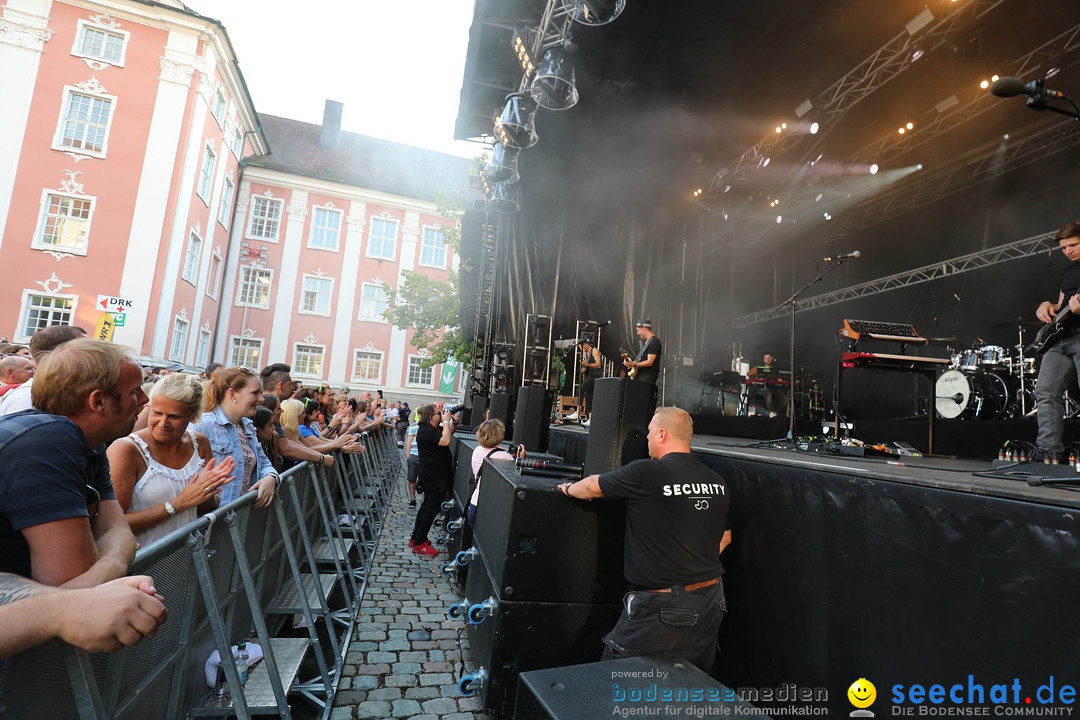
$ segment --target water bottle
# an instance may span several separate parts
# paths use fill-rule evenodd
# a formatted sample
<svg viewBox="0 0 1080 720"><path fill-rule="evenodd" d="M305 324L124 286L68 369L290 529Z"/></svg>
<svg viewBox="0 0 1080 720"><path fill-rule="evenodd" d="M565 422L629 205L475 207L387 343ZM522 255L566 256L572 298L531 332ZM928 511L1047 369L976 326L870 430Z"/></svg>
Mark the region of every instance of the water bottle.
<svg viewBox="0 0 1080 720"><path fill-rule="evenodd" d="M234 661L240 681L241 689L246 685L248 674L249 654L247 650L245 642L239 642L233 657Z"/></svg>

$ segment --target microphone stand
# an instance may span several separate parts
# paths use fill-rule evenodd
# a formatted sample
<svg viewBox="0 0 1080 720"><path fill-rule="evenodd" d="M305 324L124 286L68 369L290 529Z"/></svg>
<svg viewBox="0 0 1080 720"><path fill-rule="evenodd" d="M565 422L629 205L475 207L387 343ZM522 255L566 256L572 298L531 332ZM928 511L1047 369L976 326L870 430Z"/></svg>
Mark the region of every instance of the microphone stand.
<svg viewBox="0 0 1080 720"><path fill-rule="evenodd" d="M796 291L776 307L773 311L777 311L787 305L791 305L790 320L790 379L788 405L789 419L789 428L787 438L790 442L795 443L795 408L794 404L795 382L796 315L798 308L798 298L809 288L820 281L828 274L840 266L848 258L838 257L824 270L820 272L812 280ZM836 427L836 436L839 440L839 427Z"/></svg>

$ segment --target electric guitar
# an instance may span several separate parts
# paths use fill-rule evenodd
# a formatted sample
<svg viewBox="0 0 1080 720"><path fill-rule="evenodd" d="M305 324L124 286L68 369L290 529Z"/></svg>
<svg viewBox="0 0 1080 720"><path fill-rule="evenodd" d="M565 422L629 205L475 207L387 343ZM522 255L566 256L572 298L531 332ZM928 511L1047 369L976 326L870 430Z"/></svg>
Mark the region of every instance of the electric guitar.
<svg viewBox="0 0 1080 720"><path fill-rule="evenodd" d="M632 380L635 379L638 371L638 367L629 367L627 371L627 377ZM621 357L625 367L627 361L634 360L629 355L625 353L621 353Z"/></svg>
<svg viewBox="0 0 1080 720"><path fill-rule="evenodd" d="M1025 352L1040 357L1056 343L1066 333L1066 329L1061 322L1069 315L1070 311L1067 301L1063 307L1054 317L1051 323L1044 326L1039 330L1034 341L1026 348Z"/></svg>

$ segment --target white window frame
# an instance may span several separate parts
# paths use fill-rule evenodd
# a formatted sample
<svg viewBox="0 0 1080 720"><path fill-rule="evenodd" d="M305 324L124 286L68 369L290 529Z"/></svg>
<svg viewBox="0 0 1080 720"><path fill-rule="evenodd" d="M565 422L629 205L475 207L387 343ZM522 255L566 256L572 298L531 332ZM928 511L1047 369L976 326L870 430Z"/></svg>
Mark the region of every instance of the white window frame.
<svg viewBox="0 0 1080 720"><path fill-rule="evenodd" d="M230 335L229 350L229 366L243 366L255 369L262 367L262 355L264 342L264 338L242 337L238 335ZM246 360L248 354L254 350L255 355L255 361ZM242 350L244 357L239 354Z"/></svg>
<svg viewBox="0 0 1080 720"><path fill-rule="evenodd" d="M313 206L311 228L309 233L308 246L310 248L334 252L338 251L340 243L341 229L343 225L344 214L342 210L323 206ZM318 225L319 212L326 213L328 217L337 217L337 226L333 228ZM332 244L327 243L325 239L321 240L317 238L317 233L322 233L324 237L333 232L333 240Z"/></svg>
<svg viewBox="0 0 1080 720"><path fill-rule="evenodd" d="M367 316L366 312L366 308L369 302L365 292L367 288L375 288L383 292L384 308L389 307L389 299L383 290L382 284L378 283L363 282L361 288L360 300L358 314L358 322L372 322L384 324L388 322L382 312L378 312L372 317ZM378 311L378 303L375 308Z"/></svg>
<svg viewBox="0 0 1080 720"><path fill-rule="evenodd" d="M77 313L79 296L66 294L49 294L24 288L21 301L19 317L19 324L15 341L24 343L29 341L34 332L26 333L28 318L30 307L29 303L31 298L47 298L51 300L66 300L71 302L71 306L68 310L60 312L70 313L66 322L60 322L50 314L50 318L43 327L56 324L64 324L69 325L73 324Z"/></svg>
<svg viewBox="0 0 1080 720"><path fill-rule="evenodd" d="M215 89L211 107L211 113L217 122L220 128L224 128L224 120L228 105L228 101L222 88L218 85Z"/></svg>
<svg viewBox="0 0 1080 720"><path fill-rule="evenodd" d="M419 266L434 268L445 270L447 266L447 260L449 253L449 247L446 243L441 226L425 226L422 231L418 261ZM442 238L442 262L439 264L424 261L424 253L427 248L428 236L429 231Z"/></svg>
<svg viewBox="0 0 1080 720"><path fill-rule="evenodd" d="M37 227L32 240L32 248L37 249L70 253L78 255L86 255L89 242L91 228L96 202L96 197L72 194L43 189ZM81 202L88 202L90 206L83 234L84 237L82 247L72 247L60 244L45 243L43 239L48 220L52 197L63 198Z"/></svg>
<svg viewBox="0 0 1080 720"><path fill-rule="evenodd" d="M384 371L385 353L381 350L359 349L354 349L352 368L352 381L359 383L369 383L381 385ZM377 375L374 379L361 376L357 372L357 366L360 354L378 357Z"/></svg>
<svg viewBox="0 0 1080 720"><path fill-rule="evenodd" d="M219 200L219 206L217 220L227 231L230 227L230 222L231 217L233 200L235 196L235 184L231 178L227 174L223 176L223 182L221 196Z"/></svg>
<svg viewBox="0 0 1080 720"><path fill-rule="evenodd" d="M239 123L234 123L233 128L233 134L230 140L230 148L235 157L239 160L243 155L243 151L245 134Z"/></svg>
<svg viewBox="0 0 1080 720"><path fill-rule="evenodd" d="M245 238L269 242L278 242L278 235L280 231L282 219L282 213L284 201L281 199L259 195L252 195L251 200L248 220L245 230ZM276 217L271 219L267 216L256 216L257 205L265 202L267 208L276 207L277 211ZM256 234L254 228L256 219L267 223L273 223L273 234Z"/></svg>
<svg viewBox="0 0 1080 720"><path fill-rule="evenodd" d="M303 274L302 277L300 298L297 312L301 314L316 315L330 317L333 304L334 278L330 277L311 274ZM314 290L308 290L308 280L315 281L320 285L326 282L330 283L328 289L319 288ZM311 309L305 308L308 292L314 293L316 297L315 308Z"/></svg>
<svg viewBox="0 0 1080 720"><path fill-rule="evenodd" d="M130 36L129 32L96 24L84 19L79 19L77 28L71 52L73 56L89 59L101 64L116 67L124 67L126 60L126 52L129 42ZM114 59L84 51L82 47L84 38L88 30L91 30L122 39L122 45L119 59Z"/></svg>
<svg viewBox="0 0 1080 720"><path fill-rule="evenodd" d="M299 343L294 343L293 349L292 374L298 377L317 379L321 379L323 375L322 371L325 363L326 355L326 346L322 344L297 342ZM318 372L310 372L305 369L300 357L301 348L318 350L318 356L319 368ZM313 352L310 356L314 357Z"/></svg>
<svg viewBox="0 0 1080 720"><path fill-rule="evenodd" d="M428 359L422 356L409 354L407 359L405 383L405 387L414 387L430 389L434 389L435 367L421 368L419 364ZM429 373L428 383L419 382L412 382L411 377L414 363L419 373Z"/></svg>
<svg viewBox="0 0 1080 720"><path fill-rule="evenodd" d="M251 267L250 265L241 265L239 271L239 276L237 285L236 306L263 309L270 309L270 297L272 293L273 279L274 272L272 268ZM266 303L259 303L247 302L243 300L245 286L251 283L257 283L259 275L267 277ZM252 277L253 273L257 277Z"/></svg>
<svg viewBox="0 0 1080 720"><path fill-rule="evenodd" d="M189 240L184 257L184 264L182 272L182 279L194 286L197 284L202 251L203 238L198 235L193 229L189 234Z"/></svg>
<svg viewBox="0 0 1080 720"><path fill-rule="evenodd" d="M205 367L208 363L210 346L212 339L212 335L211 331L204 328L200 328L196 352L196 358L195 362L198 367Z"/></svg>
<svg viewBox="0 0 1080 720"><path fill-rule="evenodd" d="M178 362L182 362L186 351L188 336L190 329L190 322L179 316L174 316L174 322L170 345L169 359Z"/></svg>
<svg viewBox="0 0 1080 720"><path fill-rule="evenodd" d="M103 93L97 93L71 86L65 86L56 130L53 140L52 148L56 150L94 157L106 158L112 122L116 115L117 97ZM104 127L100 149L95 150L77 146L64 144L65 127L69 118L69 111L73 99L76 95L108 103L110 108L109 115Z"/></svg>
<svg viewBox="0 0 1080 720"><path fill-rule="evenodd" d="M223 261L220 249L215 248L212 253L210 261L210 266L208 280L206 286L206 295L214 300L218 300L223 278Z"/></svg>
<svg viewBox="0 0 1080 720"><path fill-rule="evenodd" d="M396 255L398 243L397 240L400 228L400 224L396 218L380 217L371 217L369 220L368 244L366 257L371 258L392 261L396 260ZM394 229L393 236L389 238L374 235L375 224L378 222L392 225ZM374 252L372 245L372 239L377 239L381 242L385 242L389 241L391 246L389 255L382 254Z"/></svg>
<svg viewBox="0 0 1080 720"><path fill-rule="evenodd" d="M199 178L196 193L209 207L210 203L210 198L216 166L217 154L213 147L212 142L205 145L202 163L200 167Z"/></svg>

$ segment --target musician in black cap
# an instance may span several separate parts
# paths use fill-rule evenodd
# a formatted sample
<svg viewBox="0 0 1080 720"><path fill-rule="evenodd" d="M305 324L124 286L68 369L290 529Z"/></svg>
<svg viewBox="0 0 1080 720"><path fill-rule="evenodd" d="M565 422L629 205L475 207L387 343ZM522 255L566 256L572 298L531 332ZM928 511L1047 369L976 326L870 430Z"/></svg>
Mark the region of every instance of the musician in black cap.
<svg viewBox="0 0 1080 720"><path fill-rule="evenodd" d="M636 333L643 342L642 347L634 359L624 359L624 364L631 373L636 368L635 380L654 383L658 382L662 352L662 344L658 336L653 333L651 319L642 319L636 322Z"/></svg>
<svg viewBox="0 0 1080 720"><path fill-rule="evenodd" d="M593 396L593 389L596 379L601 376L602 358L598 349L594 345L594 340L592 334L585 334L582 338L579 347L581 353L582 379L578 394L579 400L579 408L582 418L586 417L586 411L591 412Z"/></svg>

